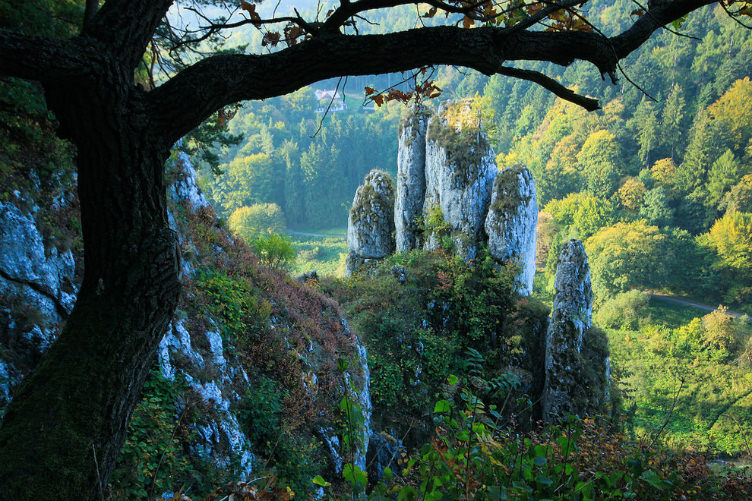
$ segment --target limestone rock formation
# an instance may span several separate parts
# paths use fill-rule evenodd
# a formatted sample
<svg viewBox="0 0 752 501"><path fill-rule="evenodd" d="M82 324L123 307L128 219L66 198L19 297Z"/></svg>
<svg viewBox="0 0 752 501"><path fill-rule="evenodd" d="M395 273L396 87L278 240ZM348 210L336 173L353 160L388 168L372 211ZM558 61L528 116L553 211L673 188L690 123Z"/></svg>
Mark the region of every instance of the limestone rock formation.
<svg viewBox="0 0 752 501"><path fill-rule="evenodd" d="M545 367L546 377L543 405L544 420L570 412L578 414L582 411L572 397L576 391L584 369L583 359L581 355L585 335L592 325L592 313L593 295L591 285L590 270L585 249L580 241L572 239L563 246L559 259L555 279L555 291L552 314L546 337Z"/></svg>
<svg viewBox="0 0 752 501"><path fill-rule="evenodd" d="M34 368L57 336L58 324L66 319L72 308L78 292L75 256L71 251L59 251L44 238L36 213L47 210L50 200L27 200L17 191L13 202L0 202L0 418L18 385ZM190 450L220 468L237 467L237 479L246 479L252 470L254 451L236 412L246 393L254 384L245 369L234 339L221 332L222 321L213 317L211 311L198 307L189 311L178 309L158 347L157 359L161 374L165 379L185 381L188 399L203 410L201 417L189 425L195 433L185 439ZM286 354L293 353L306 377L300 384L312 407L334 408L345 386L354 388L364 416L363 443L355 452L355 462L364 468L370 427L369 373L365 349L355 334L350 331L337 306L302 284L291 282L286 290L267 288L268 305L273 304L267 324L253 328L265 328L268 336L280 336ZM194 279L198 262L232 264L235 241L218 223L196 182L197 176L188 156L179 154L175 167L175 182L169 189L171 209L167 211L171 226L177 232L183 255L183 274ZM329 351L352 353L354 361L339 381L333 379L326 362L335 356ZM336 443L330 450L330 462L341 470L344 445ZM199 241L199 235L191 227L199 224L212 235L211 244ZM313 437L328 420L323 418L308 424L305 432ZM269 272L259 268L256 279L270 281ZM195 291L184 291L186 304L195 298Z"/></svg>
<svg viewBox="0 0 752 501"><path fill-rule="evenodd" d="M421 216L423 208L425 193L425 167L426 145L425 139L430 110L421 104L414 104L400 123L399 135L397 184L394 212L396 252L407 252L416 248L419 231L417 223Z"/></svg>
<svg viewBox="0 0 752 501"><path fill-rule="evenodd" d="M371 260L383 259L393 253L395 248L394 235L394 189L392 180L387 173L377 170L372 170L365 178L363 184L357 189L349 215L347 236L348 254L346 265L346 276L350 276L360 265Z"/></svg>
<svg viewBox="0 0 752 501"><path fill-rule="evenodd" d="M424 217L440 208L444 221L448 226L448 231L459 251L465 258L472 259L476 255L478 243L482 238L484 221L490 204L493 182L497 172L494 153L484 133L473 118L469 103L462 101L442 103L437 114L429 120L426 138L426 160L425 165L426 193L423 208ZM438 245L437 235L427 235L424 248L435 249Z"/></svg>
<svg viewBox="0 0 752 501"><path fill-rule="evenodd" d="M503 263L513 262L520 266L520 273L516 276L518 293L528 295L532 292L535 267L538 209L536 198L535 182L530 171L524 165L517 165L505 169L497 176L494 182L490 206L485 222L485 230L488 237L489 251L494 258Z"/></svg>
<svg viewBox="0 0 752 501"><path fill-rule="evenodd" d="M0 202L0 410L10 401L13 389L24 376L24 368L37 362L41 353L49 347L56 337L58 324L67 317L73 307L77 291L75 280L75 262L71 250L59 250L53 245L47 245L34 216L40 208L34 205L30 213L18 208L26 204L20 198L17 204L9 202ZM13 346L12 350L2 348Z"/></svg>

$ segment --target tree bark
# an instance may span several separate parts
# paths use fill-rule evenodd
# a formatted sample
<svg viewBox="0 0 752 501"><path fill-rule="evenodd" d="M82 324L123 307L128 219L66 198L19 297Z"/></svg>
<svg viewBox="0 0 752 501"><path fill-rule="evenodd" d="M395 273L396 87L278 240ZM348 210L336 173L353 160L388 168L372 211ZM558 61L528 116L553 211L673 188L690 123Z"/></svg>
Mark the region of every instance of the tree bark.
<svg viewBox="0 0 752 501"><path fill-rule="evenodd" d="M179 259L175 236L168 226L163 168L170 147L154 138L147 115L140 108L141 98L128 77L113 69L96 84L74 81L46 88L48 104L61 122L61 130L78 145L79 194L84 238L85 266L83 283L74 309L61 334L34 373L22 383L8 409L0 431L0 498L8 501L96 499L102 495L125 439L128 420L152 363L157 346L172 317L179 294Z"/></svg>

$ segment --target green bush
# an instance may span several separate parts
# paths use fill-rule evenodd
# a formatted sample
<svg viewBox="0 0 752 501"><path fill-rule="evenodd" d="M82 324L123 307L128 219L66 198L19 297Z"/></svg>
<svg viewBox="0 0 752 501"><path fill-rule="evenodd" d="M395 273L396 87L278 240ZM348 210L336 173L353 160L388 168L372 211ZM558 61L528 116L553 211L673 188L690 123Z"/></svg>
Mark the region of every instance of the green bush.
<svg viewBox="0 0 752 501"><path fill-rule="evenodd" d="M282 388L278 382L266 376L261 376L246 393L235 411L242 429L253 445L253 449L257 456L257 468L263 470L270 470L279 485L289 486L294 491L301 494L301 498L313 488L309 480L322 469L324 459L320 457L321 444L313 440L297 435L286 427L283 421L283 404L287 396L287 391Z"/></svg>
<svg viewBox="0 0 752 501"><path fill-rule="evenodd" d="M597 310L594 315L595 323L606 328L619 328L623 329L634 330L638 328L639 320L644 317L644 314L647 309L650 299L648 294L638 290L631 290L631 291L620 293L612 298L605 301Z"/></svg>
<svg viewBox="0 0 752 501"><path fill-rule="evenodd" d="M296 250L291 240L288 236L270 232L265 234L258 235L250 241L250 245L254 250L263 264L272 268L287 269L291 268L294 264L296 254Z"/></svg>
<svg viewBox="0 0 752 501"><path fill-rule="evenodd" d="M110 485L112 499L151 499L165 491L172 491L182 486L199 495L208 493L213 485L225 480L235 472L230 471L220 472L210 462L190 453L184 445L195 439L196 432L192 425L196 418L196 410L186 398L187 384L178 377L173 382L163 377L159 369L155 368L151 372L142 392L141 400L134 410L128 428L127 441L120 452Z"/></svg>
<svg viewBox="0 0 752 501"><path fill-rule="evenodd" d="M251 241L260 234L271 232L279 233L285 229L286 225L284 214L282 210L277 204L269 203L257 204L238 208L229 216L228 223L232 232L242 237L247 241Z"/></svg>

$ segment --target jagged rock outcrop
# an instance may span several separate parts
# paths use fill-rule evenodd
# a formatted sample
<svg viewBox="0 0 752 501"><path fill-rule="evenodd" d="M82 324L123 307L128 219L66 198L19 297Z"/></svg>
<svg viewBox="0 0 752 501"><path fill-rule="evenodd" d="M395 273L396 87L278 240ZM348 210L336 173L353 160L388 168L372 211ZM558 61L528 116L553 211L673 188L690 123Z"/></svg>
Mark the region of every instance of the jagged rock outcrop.
<svg viewBox="0 0 752 501"><path fill-rule="evenodd" d="M394 236L394 189L392 180L387 173L377 170L372 170L365 178L363 184L357 189L349 215L347 236L348 254L346 265L346 276L350 276L360 265L371 260L378 260L388 256L394 252L395 247Z"/></svg>
<svg viewBox="0 0 752 501"><path fill-rule="evenodd" d="M582 242L572 239L564 245L559 258L555 279L555 291L552 314L546 337L545 367L546 377L543 401L543 418L549 420L557 416L562 416L567 412L579 414L583 411L573 397L581 383L585 368L582 355L584 337L592 325L592 313L593 297L588 259Z"/></svg>
<svg viewBox="0 0 752 501"><path fill-rule="evenodd" d="M497 172L494 153L485 134L472 118L469 102L443 102L437 113L430 118L426 138L426 158L425 167L426 191L423 209L424 218L440 209L443 220L448 226L448 231L459 251L465 258L472 259L476 255L478 243L482 239L483 227L491 199L491 192ZM426 235L425 248L434 249L438 247L440 234Z"/></svg>
<svg viewBox="0 0 752 501"><path fill-rule="evenodd" d="M259 374L253 374L262 364L265 374L279 356L285 359L285 379L294 368L298 375L283 383L281 376L274 383L297 395L296 403L309 417L295 416L305 423L299 430L300 436L312 443L322 427L333 429L333 418L327 411L335 408L345 388L354 388L365 419L362 442L366 445L356 451L355 463L364 466L370 428L369 374L365 349L348 327L336 303L303 284L287 281L283 274L258 267L246 246L241 245L223 229L197 184L197 176L186 154L178 154L177 161L169 170L175 181L169 189L170 201L169 220L183 252L183 272L187 279L182 302L186 309L178 309L159 346L157 356L161 375L168 380L185 382L185 401L201 410L199 418L188 425L195 431L184 445L193 454L198 454L221 470L237 472L237 480L246 479L253 469L254 449L238 412ZM72 308L77 290L74 254L47 246L33 214L37 209L33 202L0 203L0 394L0 417L20 380L32 371L57 334L57 323L66 318ZM254 266L253 279L264 291L262 296L248 298L266 319L251 327L255 349L263 342L265 347L278 348L277 358L268 350L260 354L263 363L251 364L249 352L240 354L242 340L228 335L221 314L207 308L207 290L222 283L200 274L218 272L232 268L238 276L250 266ZM332 431L332 446L328 460L335 470L345 454ZM343 375L337 370L336 360L340 353L352 354L350 366ZM20 210L21 206L32 207L31 212Z"/></svg>
<svg viewBox="0 0 752 501"><path fill-rule="evenodd" d="M9 202L0 202L0 347L14 347L0 351L0 409L10 401L13 387L18 384L30 367L37 363L41 354L50 346L56 336L58 324L67 317L74 305L77 289L75 282L75 261L71 250L60 250L53 245L45 245L45 241L33 214L40 210L35 204L29 213L18 208L24 205L21 194L17 192L18 206Z"/></svg>
<svg viewBox="0 0 752 501"><path fill-rule="evenodd" d="M430 115L430 110L421 104L414 104L408 110L407 114L401 121L399 131L398 166L396 185L396 196L394 210L396 252L408 252L417 247L420 232L419 223L423 209L425 194L425 184L426 132Z"/></svg>
<svg viewBox="0 0 752 501"><path fill-rule="evenodd" d="M490 206L485 222L485 231L487 235L489 251L494 258L503 263L513 262L520 267L520 272L516 277L518 293L528 295L532 292L535 267L538 209L536 198L535 181L529 169L522 165L515 165L500 172L494 182Z"/></svg>

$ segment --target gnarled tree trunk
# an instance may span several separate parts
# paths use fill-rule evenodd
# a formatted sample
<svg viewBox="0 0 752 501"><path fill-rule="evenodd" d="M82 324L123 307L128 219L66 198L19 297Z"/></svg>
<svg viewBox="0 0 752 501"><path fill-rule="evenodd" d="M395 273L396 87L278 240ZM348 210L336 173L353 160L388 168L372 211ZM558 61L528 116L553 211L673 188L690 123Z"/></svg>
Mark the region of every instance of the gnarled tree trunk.
<svg viewBox="0 0 752 501"><path fill-rule="evenodd" d="M11 501L52 499L63 500L99 498L126 437L127 424L153 360L156 348L176 307L179 291L179 259L175 236L168 226L163 166L169 152L168 145L158 143L148 129L150 124L138 107L140 100L126 78L113 71L97 84L78 82L46 89L48 102L62 123L62 131L78 145L79 190L83 228L85 261L84 280L74 309L61 334L34 373L19 387L0 428L0 498Z"/></svg>

